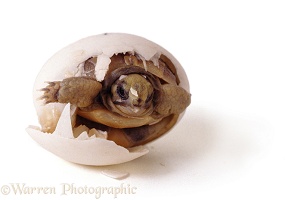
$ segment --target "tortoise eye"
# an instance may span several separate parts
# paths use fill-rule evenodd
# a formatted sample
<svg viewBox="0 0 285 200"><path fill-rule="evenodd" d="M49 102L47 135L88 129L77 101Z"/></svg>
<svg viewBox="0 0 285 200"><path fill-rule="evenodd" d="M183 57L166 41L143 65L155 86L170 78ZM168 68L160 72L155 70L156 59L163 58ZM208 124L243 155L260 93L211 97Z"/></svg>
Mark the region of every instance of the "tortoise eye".
<svg viewBox="0 0 285 200"><path fill-rule="evenodd" d="M129 97L128 93L123 87L123 85L119 85L118 84L117 89L116 91L119 96L122 100L127 100Z"/></svg>

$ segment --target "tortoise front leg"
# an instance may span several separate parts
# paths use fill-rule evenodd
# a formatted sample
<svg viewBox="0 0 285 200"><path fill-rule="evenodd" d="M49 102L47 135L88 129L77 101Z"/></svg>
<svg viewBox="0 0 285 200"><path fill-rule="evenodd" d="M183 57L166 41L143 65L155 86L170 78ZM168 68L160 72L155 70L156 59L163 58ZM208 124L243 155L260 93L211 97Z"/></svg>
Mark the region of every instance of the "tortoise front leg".
<svg viewBox="0 0 285 200"><path fill-rule="evenodd" d="M98 94L101 91L102 87L101 83L92 78L84 77L70 77L72 78L68 78L61 80L63 81L48 82L48 85L44 88L40 90L44 92L44 93L41 99L45 100L45 104L51 103L53 102L66 103L70 103L77 106L78 107L86 107L92 104L95 98Z"/></svg>
<svg viewBox="0 0 285 200"><path fill-rule="evenodd" d="M181 87L173 84L163 84L161 88L162 96L162 100L157 106L155 110L156 112L162 116L167 116L171 114L179 114L183 112L190 104L191 102L191 94Z"/></svg>

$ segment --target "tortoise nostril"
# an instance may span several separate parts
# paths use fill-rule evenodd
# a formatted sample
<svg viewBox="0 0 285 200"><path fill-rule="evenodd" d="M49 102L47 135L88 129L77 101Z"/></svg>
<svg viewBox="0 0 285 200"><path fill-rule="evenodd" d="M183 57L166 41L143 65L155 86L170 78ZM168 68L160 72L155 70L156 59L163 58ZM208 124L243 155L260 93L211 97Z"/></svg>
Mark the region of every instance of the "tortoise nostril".
<svg viewBox="0 0 285 200"><path fill-rule="evenodd" d="M138 98L139 99L133 99L132 104L134 107L142 107L144 105L144 101L143 103L142 99Z"/></svg>
<svg viewBox="0 0 285 200"><path fill-rule="evenodd" d="M138 104L141 104L142 103L142 99L140 98L137 99Z"/></svg>

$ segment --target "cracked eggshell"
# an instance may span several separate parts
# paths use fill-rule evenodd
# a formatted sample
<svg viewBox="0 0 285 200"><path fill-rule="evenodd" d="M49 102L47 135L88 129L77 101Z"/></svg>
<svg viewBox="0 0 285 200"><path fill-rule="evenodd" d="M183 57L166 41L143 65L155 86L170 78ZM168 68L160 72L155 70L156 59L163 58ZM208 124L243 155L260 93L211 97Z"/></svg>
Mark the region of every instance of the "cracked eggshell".
<svg viewBox="0 0 285 200"><path fill-rule="evenodd" d="M97 165L95 166L117 164L129 161L139 157L148 153L148 149L144 147L140 146L134 148L128 149L122 147L117 145L113 142L105 139L99 138L88 138L86 131L80 134L87 136L80 139L73 137L73 133L71 125L71 117L70 119L71 111L70 104L67 104L62 112L60 117L55 131L51 134L44 133L38 128L33 126L29 126L26 130L33 139L40 144L43 148L68 161L75 163L87 165Z"/></svg>
<svg viewBox="0 0 285 200"><path fill-rule="evenodd" d="M38 127L30 126L26 129L30 136L44 148L58 156L68 161L80 164L89 165L109 165L123 163L134 159L144 155L149 152L147 148L143 146L127 149L117 145L112 141L94 137L90 139L85 131L79 136L86 135L86 137L82 137L74 138L71 125L71 107L69 104L51 103L46 105L38 98L43 94L38 90L45 87L47 81L60 81L66 78L76 76L80 70L79 65L91 57L97 56L97 61L95 75L97 80L103 80L111 61L109 58L115 54L128 52L137 54L143 59L152 61L156 64L160 55L162 54L169 58L176 68L180 81L180 86L189 91L189 83L185 71L177 60L166 50L162 47L144 38L133 35L121 33L107 33L88 37L80 40L62 49L52 56L41 69L35 81L33 95L34 103L40 123L44 123L58 121L54 134L43 133ZM178 120L180 120L184 113L182 113Z"/></svg>

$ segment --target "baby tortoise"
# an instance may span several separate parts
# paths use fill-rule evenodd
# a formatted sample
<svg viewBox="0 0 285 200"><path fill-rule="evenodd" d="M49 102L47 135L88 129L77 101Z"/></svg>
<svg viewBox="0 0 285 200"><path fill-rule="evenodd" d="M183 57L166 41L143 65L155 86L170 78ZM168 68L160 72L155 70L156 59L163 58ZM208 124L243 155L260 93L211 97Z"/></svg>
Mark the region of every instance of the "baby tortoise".
<svg viewBox="0 0 285 200"><path fill-rule="evenodd" d="M97 81L95 77L94 72L96 65L96 57L93 57L84 62L81 76L68 78L61 81L49 82L47 86L41 90L45 93L40 99L44 99L46 104L54 102L74 104L77 107L75 127L83 124L89 128L94 128L108 132L108 139L124 147L132 147L145 144L161 136L173 127L177 120L180 113L182 113L191 102L191 96L186 90L179 86L179 80L174 65L163 54L158 61L158 66L155 66L153 62L140 59L138 55L126 54L112 55L110 64L106 75L102 82Z"/></svg>

